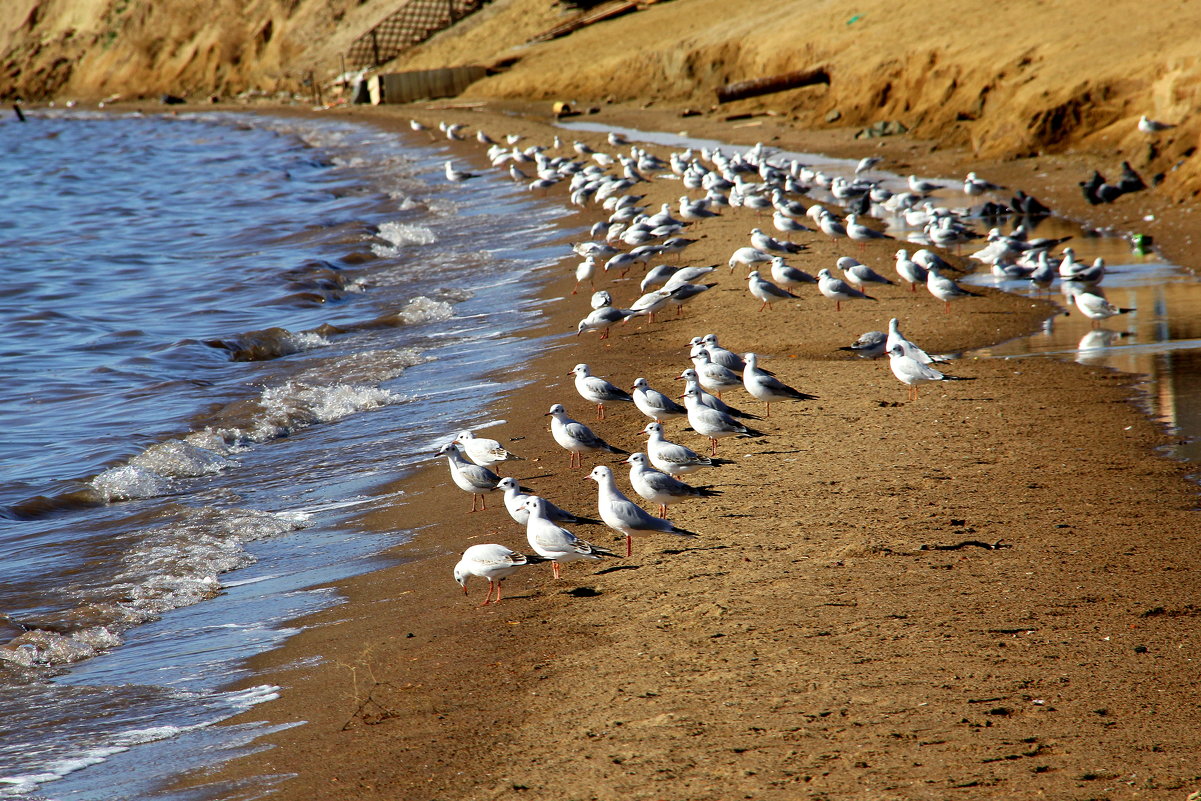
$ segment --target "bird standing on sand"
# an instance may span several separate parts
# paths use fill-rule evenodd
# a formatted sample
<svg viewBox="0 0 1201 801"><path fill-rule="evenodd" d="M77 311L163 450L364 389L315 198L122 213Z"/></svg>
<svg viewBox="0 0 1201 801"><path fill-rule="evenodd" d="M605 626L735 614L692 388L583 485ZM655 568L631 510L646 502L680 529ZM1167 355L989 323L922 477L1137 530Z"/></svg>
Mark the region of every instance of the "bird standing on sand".
<svg viewBox="0 0 1201 801"><path fill-rule="evenodd" d="M651 463L656 468L671 475L681 475L716 465L711 459L700 454L685 446L665 439L662 425L656 422L647 424L642 431L648 436L647 453Z"/></svg>
<svg viewBox="0 0 1201 801"><path fill-rule="evenodd" d="M470 431L464 430L457 434L455 440L461 447L464 454L472 463L488 468L507 460L522 460L522 458L507 451L499 441L493 439L478 437Z"/></svg>
<svg viewBox="0 0 1201 801"><path fill-rule="evenodd" d="M722 493L706 487L694 487L650 466L647 455L640 452L631 453L626 462L631 465L629 475L630 483L635 492L648 501L657 504L660 517L666 517L668 505L691 498L702 497L712 497Z"/></svg>
<svg viewBox="0 0 1201 801"><path fill-rule="evenodd" d="M738 263L749 267L755 264L764 263L770 263L772 258L768 253L753 247L742 247L735 251L727 262L732 272Z"/></svg>
<svg viewBox="0 0 1201 801"><path fill-rule="evenodd" d="M626 541L626 557L632 556L632 535L654 532L668 533L685 536L696 537L696 533L678 527L667 520L653 516L631 501L617 488L612 470L606 466L596 466L587 478L596 482L598 486L598 507L599 515L606 525L625 535Z"/></svg>
<svg viewBox="0 0 1201 801"><path fill-rule="evenodd" d="M887 335L880 331L870 331L861 335L849 346L840 347L839 350L854 352L862 358L874 359L885 354L886 348Z"/></svg>
<svg viewBox="0 0 1201 801"><path fill-rule="evenodd" d="M927 269L911 259L906 249L901 249L896 252L896 271L899 277L908 283L911 292L916 292L917 284L925 284L927 280Z"/></svg>
<svg viewBox="0 0 1201 801"><path fill-rule="evenodd" d="M863 291L867 283L895 285L893 281L881 275L866 265L851 257L845 256L839 258L836 265L843 273L848 283L858 290Z"/></svg>
<svg viewBox="0 0 1201 801"><path fill-rule="evenodd" d="M601 377L592 375L588 364L582 363L576 365L569 375L575 375L574 383L578 393L586 400L596 404L597 408L597 420L605 420L604 407L605 402L634 402L629 393Z"/></svg>
<svg viewBox="0 0 1201 801"><path fill-rule="evenodd" d="M762 278L758 270L752 270L748 275L748 290L751 295L762 302L759 311L769 308L773 302L790 298L799 300L798 296Z"/></svg>
<svg viewBox="0 0 1201 801"><path fill-rule="evenodd" d="M828 269L822 269L818 275L818 289L825 297L836 300L836 311L840 311L842 300L861 299L874 300L876 299L852 287L844 280L833 277Z"/></svg>
<svg viewBox="0 0 1201 801"><path fill-rule="evenodd" d="M927 289L935 297L943 301L945 305L945 312L950 314L950 305L952 300L968 297L980 297L981 295L962 288L951 279L942 276L937 267L932 267L927 270Z"/></svg>
<svg viewBox="0 0 1201 801"><path fill-rule="evenodd" d="M613 552L593 545L577 537L571 532L557 525L547 517L545 502L541 497L533 496L525 503L530 514L527 524L527 540L532 549L540 556L552 563L553 578L560 578L559 564L584 559L598 559L604 556L617 556Z"/></svg>
<svg viewBox="0 0 1201 801"><path fill-rule="evenodd" d="M642 413L657 423L668 418L686 415L686 409L663 393L651 388L648 381L643 377L639 377L634 381L632 396L634 404Z"/></svg>
<svg viewBox="0 0 1201 801"><path fill-rule="evenodd" d="M529 517L529 511L526 504L529 499L536 496L523 491L516 479L506 476L499 481L496 488L504 492L504 505L510 516L514 521L523 527L527 525ZM558 523L581 524L597 524L597 520L573 514L559 507L548 500L543 499L546 515L552 521Z"/></svg>
<svg viewBox="0 0 1201 801"><path fill-rule="evenodd" d="M611 446L598 436L587 426L569 417L562 404L554 404L544 416L552 416L551 425L552 435L556 442L570 453L569 468L582 467L582 454L587 451L602 451L624 455L628 455L628 451Z"/></svg>
<svg viewBox="0 0 1201 801"><path fill-rule="evenodd" d="M466 549L453 571L455 580L463 588L464 594L469 594L466 587L467 579L473 576L484 578L488 581L488 592L480 607L501 601L501 582L521 567L530 564L546 561L542 556L529 556L519 553L499 544L477 544ZM492 597L494 586L496 598L493 602Z"/></svg>
<svg viewBox="0 0 1201 801"><path fill-rule="evenodd" d="M501 479L497 474L485 467L472 463L465 458L460 446L456 441L441 447L438 453L447 457L450 472L454 483L464 491L472 494L472 507L469 512L482 511L487 509L484 493L493 491ZM480 501L480 510L476 509L476 498Z"/></svg>
<svg viewBox="0 0 1201 801"><path fill-rule="evenodd" d="M772 401L789 400L805 400L816 399L816 396L804 393L789 386L767 373L757 366L757 355L753 352L744 354L746 365L743 375L744 387L749 394L766 403L766 417L770 417L770 405Z"/></svg>
<svg viewBox="0 0 1201 801"><path fill-rule="evenodd" d="M1160 121L1150 119L1145 114L1140 117L1138 124L1138 129L1144 133L1158 133L1176 127L1174 124L1165 123Z"/></svg>
<svg viewBox="0 0 1201 801"><path fill-rule="evenodd" d="M762 432L756 431L740 424L729 415L701 404L698 398L698 391L694 388L690 388L685 391L684 396L690 426L698 433L708 438L711 446L711 455L716 456L718 438L734 436L762 436Z"/></svg>
<svg viewBox="0 0 1201 801"><path fill-rule="evenodd" d="M971 380L964 377L947 375L905 354L903 348L899 345L895 345L889 352L891 370L896 378L907 385L909 394L909 401L915 401L918 397L918 385L927 382L949 380Z"/></svg>

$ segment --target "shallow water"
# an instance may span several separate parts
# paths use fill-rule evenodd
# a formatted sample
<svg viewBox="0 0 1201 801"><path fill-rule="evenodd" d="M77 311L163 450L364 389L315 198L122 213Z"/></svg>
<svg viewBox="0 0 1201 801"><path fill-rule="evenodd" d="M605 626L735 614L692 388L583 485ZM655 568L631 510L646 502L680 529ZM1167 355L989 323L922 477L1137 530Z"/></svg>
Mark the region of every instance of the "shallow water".
<svg viewBox="0 0 1201 801"><path fill-rule="evenodd" d="M1025 221L1029 236L1068 237L1079 261L1087 264L1101 256L1108 266L1101 286L1112 303L1138 311L1110 319L1094 329L1089 320L1074 310L1058 281L1049 289L1041 289L1027 280L1002 280L991 275L987 266L962 283L995 286L1017 294L1051 296L1070 314L1048 317L1040 332L976 352L973 356L1004 358L1045 357L1065 359L1139 375L1141 402L1148 413L1177 437L1167 455L1201 464L1201 279L1195 273L1166 261L1156 252L1141 252L1123 233L1083 228L1079 223L1053 215L1043 219L978 220L977 231L985 232L996 222L1005 234ZM631 141L677 148L721 148L729 154L742 149L718 141L691 137L683 133L649 132L578 121L560 123L565 130L619 131ZM770 149L772 162L783 164L793 159L828 174L853 178L857 160ZM937 204L966 211L982 202L961 193L962 177L920 176L948 186L932 194ZM894 192L908 189L906 178L877 168L866 175ZM899 218L885 218L887 232L905 241L916 233ZM816 189L812 198L827 205L838 203L830 193ZM896 273L891 263L868 264L888 277ZM919 236L898 246L922 247L927 245ZM964 245L963 256L980 248Z"/></svg>
<svg viewBox="0 0 1201 801"><path fill-rule="evenodd" d="M0 124L0 176L11 189L0 200L6 298L0 308L0 350L13 368L0 395L0 611L0 716L12 725L0 745L0 795L91 799L159 797L169 776L214 760L262 731L209 725L273 696L270 685L229 693L242 661L288 637L287 621L340 602L332 591L312 588L380 566L379 554L412 533L358 531L356 517L404 501L383 491L459 430L485 424L484 406L523 378L512 368L542 344L517 335L539 316L529 272L556 259L560 249L541 245L562 209L532 202L523 188L487 175L466 187L448 186L442 175L443 155L366 126L338 122L212 114L125 116L50 112Z"/></svg>

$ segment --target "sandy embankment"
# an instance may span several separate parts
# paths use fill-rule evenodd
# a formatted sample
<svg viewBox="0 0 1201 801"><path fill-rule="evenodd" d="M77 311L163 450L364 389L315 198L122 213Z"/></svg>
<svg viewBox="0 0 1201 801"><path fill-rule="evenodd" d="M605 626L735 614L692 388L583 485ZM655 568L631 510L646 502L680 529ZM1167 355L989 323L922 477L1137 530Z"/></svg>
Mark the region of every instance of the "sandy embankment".
<svg viewBox="0 0 1201 801"><path fill-rule="evenodd" d="M1197 787L1195 645L1196 487L1184 478L1186 468L1153 455L1163 436L1131 403L1130 378L1077 365L1040 360L964 360L951 369L976 380L928 388L911 404L885 364L840 358L835 348L897 316L910 337L934 351L977 347L1033 328L1048 308L991 291L946 313L930 296L890 287L840 312L813 291L763 314L744 290L744 272L721 269L718 286L676 319L621 330L608 342L574 337L535 365L543 379L509 397L495 413L512 422L494 431L529 458L512 472L560 504L587 514L596 494L548 437L542 415L550 397L590 421L565 374L579 360L621 384L646 375L656 386L672 384L690 337L713 330L731 347L765 353L779 376L820 400L776 406L760 440L723 441L720 454L732 461L706 478L723 496L672 508L672 519L703 536L694 543L650 537L616 565L571 565L559 583L537 568L510 578L504 603L482 609L463 597L448 575L463 547L486 540L521 546L524 535L499 509L473 515L439 462L405 482L411 502L364 525L385 528L432 524L397 554L401 565L345 583L349 603L318 617L283 649L256 660L259 677L285 686L281 700L255 709L250 718L309 722L267 738L273 746L198 782L295 773L276 788L278 798L933 798L1126 797L1180 799ZM363 113L369 120L402 128L411 114L432 122L452 116L494 134L514 130L548 143L551 130L511 114L403 110ZM688 261L722 264L760 220L747 210L732 210L701 227ZM570 296L570 258L548 278L547 330L567 331L583 313L587 295ZM713 127L745 145L753 135L804 151L823 145L769 121L756 129ZM636 449L643 421L635 410L618 407L596 430L620 446ZM851 250L806 234L810 250L794 263L813 272ZM926 145L896 140L886 154L926 174ZM649 184L647 203L669 202L679 195L678 183ZM1052 176L1020 185L1041 196L1068 190ZM1005 549L922 550L966 541L1005 542ZM895 245L880 242L862 259L884 269ZM620 541L604 528L581 527L579 534L607 546ZM639 128L679 128L671 116L642 116ZM688 445L704 444L675 422L669 432ZM310 654L325 657L317 667L289 667ZM612 286L626 300L634 290L629 281Z"/></svg>

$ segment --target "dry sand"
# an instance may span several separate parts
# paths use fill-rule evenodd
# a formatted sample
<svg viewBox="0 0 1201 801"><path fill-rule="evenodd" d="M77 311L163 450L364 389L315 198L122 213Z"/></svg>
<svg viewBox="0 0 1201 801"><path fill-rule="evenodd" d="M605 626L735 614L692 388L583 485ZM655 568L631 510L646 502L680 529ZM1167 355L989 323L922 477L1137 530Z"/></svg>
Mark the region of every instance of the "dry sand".
<svg viewBox="0 0 1201 801"><path fill-rule="evenodd" d="M1033 330L1051 308L994 291L959 303L949 315L931 297L888 286L838 312L814 291L761 313L745 291L745 270L720 269L717 286L675 318L621 327L609 341L567 336L535 365L540 380L508 397L494 413L510 423L491 432L528 458L505 471L571 510L595 513L595 488L550 439L542 413L552 397L589 424L593 417L565 374L577 361L627 387L640 374L662 387L683 367L688 339L712 330L730 347L764 353L780 378L820 399L775 405L759 439L723 440L718 454L730 461L699 481L722 491L721 497L671 507L673 521L702 535L695 542L661 536L638 540L633 558L568 566L557 583L543 565L509 578L504 602L481 609L482 585L466 600L449 574L463 547L483 541L524 547L524 535L492 498L489 511L472 514L440 462L403 481L407 502L362 524L369 529L422 528L391 568L344 583L347 604L316 616L284 648L254 660L255 679L283 685L281 700L257 707L245 719L305 723L265 738L271 747L190 782L218 783L212 797L253 797L261 776L277 776L273 799L768 799L1184 798L1201 787L1196 656L1201 611L1196 592L1197 491L1184 466L1155 455L1166 435L1133 404L1132 376L1050 360L961 360L949 369L974 381L927 386L913 403L883 363L847 358L836 349L897 315L906 333L933 352L981 346ZM926 175L941 164L953 175L981 164L903 137L868 146L834 134L805 135L766 117L752 128L689 118L689 131L747 144L758 138L795 149L881 153ZM432 122L452 117L495 134L515 130L549 143L544 104L489 111L402 109L355 114L402 131L411 115ZM703 238L687 254L691 264L723 263L761 219L743 208L694 229ZM1070 198L1077 161L983 165L1042 198ZM568 331L587 309L587 292L571 296L573 256L547 275L545 332ZM614 444L636 450L644 418L620 405L594 427ZM612 107L595 119L649 129L680 129L675 115ZM793 262L813 272L854 249L803 234L811 249ZM1153 230L1170 254L1188 263L1181 230L1163 224ZM581 526L580 536L620 550L619 536L602 527ZM647 186L647 203L671 202L680 186L664 181ZM859 257L884 269L896 244L882 241ZM705 441L674 421L669 435L699 449ZM611 284L621 302L637 291L630 280ZM738 390L728 400L751 411L762 407ZM455 157L478 160L479 148L462 144Z"/></svg>

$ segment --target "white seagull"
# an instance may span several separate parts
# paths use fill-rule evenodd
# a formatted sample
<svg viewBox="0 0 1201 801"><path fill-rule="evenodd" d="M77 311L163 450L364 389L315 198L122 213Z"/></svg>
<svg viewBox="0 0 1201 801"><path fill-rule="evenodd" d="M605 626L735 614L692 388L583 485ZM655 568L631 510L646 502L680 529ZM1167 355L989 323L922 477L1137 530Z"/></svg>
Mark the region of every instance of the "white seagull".
<svg viewBox="0 0 1201 801"><path fill-rule="evenodd" d="M889 329L885 345L885 352L891 352L894 347L900 346L904 354L923 364L930 364L937 361L921 348L910 341L900 332L898 319L894 317L889 320Z"/></svg>
<svg viewBox="0 0 1201 801"><path fill-rule="evenodd" d="M656 422L647 424L642 431L648 436L647 453L652 464L658 469L672 475L681 475L715 465L711 458L702 455L685 446L664 439L662 425Z"/></svg>
<svg viewBox="0 0 1201 801"><path fill-rule="evenodd" d="M493 491L500 479L497 474L485 467L473 463L464 458L461 448L457 442L452 442L441 447L438 453L446 456L453 481L458 487L472 495L472 507L469 512L476 512L476 498L482 503L478 511L487 510L484 493Z"/></svg>
<svg viewBox="0 0 1201 801"><path fill-rule="evenodd" d="M788 290L784 289L761 277L758 270L751 270L748 275L748 290L753 297L763 302L758 311L769 308L774 302L788 298L799 299L799 297Z"/></svg>
<svg viewBox="0 0 1201 801"><path fill-rule="evenodd" d="M477 465L489 468L504 461L513 460L522 460L522 458L507 451L499 441L493 439L478 437L470 431L464 430L457 434L455 440L461 447L464 454L469 460Z"/></svg>
<svg viewBox="0 0 1201 801"><path fill-rule="evenodd" d="M554 404L544 416L552 416L551 425L552 436L559 445L570 452L569 468L582 467L582 454L587 451L604 451L628 456L628 452L610 445L598 436L587 426L569 417L562 404Z"/></svg>
<svg viewBox="0 0 1201 801"><path fill-rule="evenodd" d="M747 366L743 373L744 387L749 394L766 404L766 417L770 417L770 405L771 401L790 400L803 400L816 399L816 396L801 392L783 383L757 366L757 356L754 352L743 355Z"/></svg>
<svg viewBox="0 0 1201 801"><path fill-rule="evenodd" d="M718 439L733 436L761 436L762 432L756 431L740 424L730 415L711 408L700 403L696 389L692 388L685 390L684 397L690 426L698 433L708 438L711 446L711 455L716 456Z"/></svg>
<svg viewBox="0 0 1201 801"><path fill-rule="evenodd" d="M528 523L529 513L526 503L529 499L536 496L523 491L515 478L505 477L499 481L496 487L504 492L504 505L509 514L519 525L524 526ZM543 499L548 518L557 523L584 524L596 524L601 521L573 514L559 507L548 500Z"/></svg>
<svg viewBox="0 0 1201 801"><path fill-rule="evenodd" d="M640 377L634 381L632 395L634 404L642 413L656 422L672 417L686 416L686 409L665 394L651 388L646 378Z"/></svg>
<svg viewBox="0 0 1201 801"><path fill-rule="evenodd" d="M632 488L643 498L658 505L659 517L666 517L668 505L696 497L712 497L722 493L707 487L694 487L650 466L647 455L636 451L625 461L631 465L629 477Z"/></svg>
<svg viewBox="0 0 1201 801"><path fill-rule="evenodd" d="M1115 306L1100 295L1089 291L1075 291L1073 295L1073 300L1078 309L1091 320L1094 327L1101 321L1110 317L1135 311L1135 308L1123 308Z"/></svg>
<svg viewBox="0 0 1201 801"><path fill-rule="evenodd" d="M1148 133L1158 133L1176 127L1176 125L1150 119L1145 114L1140 117L1138 124L1138 128L1141 132Z"/></svg>
<svg viewBox="0 0 1201 801"><path fill-rule="evenodd" d="M501 582L523 566L545 561L545 557L539 556L530 557L498 544L476 544L466 549L453 571L456 582L463 588L464 594L468 594L466 586L468 578L474 576L484 578L488 581L488 592L481 606L499 602L501 598ZM494 586L496 596L493 602L492 595Z"/></svg>
<svg viewBox="0 0 1201 801"><path fill-rule="evenodd" d="M870 331L861 335L849 346L840 347L839 350L851 351L863 358L875 359L885 354L886 348L887 335L880 331Z"/></svg>
<svg viewBox="0 0 1201 801"><path fill-rule="evenodd" d="M598 486L598 507L599 515L606 525L625 535L626 541L626 557L632 556L632 538L634 534L657 532L696 537L696 533L677 527L669 521L652 515L631 501L617 488L612 470L606 466L596 466L587 478L596 482Z"/></svg>
<svg viewBox="0 0 1201 801"><path fill-rule="evenodd" d="M935 297L943 301L945 306L945 312L950 313L950 301L965 297L981 297L979 293L972 292L959 286L951 279L942 276L937 267L928 268L927 277L927 289Z"/></svg>
<svg viewBox="0 0 1201 801"><path fill-rule="evenodd" d="M949 380L971 380L963 377L947 375L906 355L901 345L896 345L889 352L891 370L897 379L908 386L909 400L913 401L918 398L918 385L925 382Z"/></svg>
<svg viewBox="0 0 1201 801"><path fill-rule="evenodd" d="M846 281L832 276L828 269L822 269L818 275L818 289L825 297L836 300L836 311L840 311L842 300L861 299L874 300L876 299L850 286Z"/></svg>
<svg viewBox="0 0 1201 801"><path fill-rule="evenodd" d="M737 264L742 264L749 267L755 264L764 263L770 263L772 257L768 254L756 248L750 247L742 247L735 251L727 262L732 272Z"/></svg>
<svg viewBox="0 0 1201 801"><path fill-rule="evenodd" d="M472 178L477 177L478 174L456 169L452 161L447 160L444 166L446 178L453 182L462 182Z"/></svg>
<svg viewBox="0 0 1201 801"><path fill-rule="evenodd" d="M588 364L580 363L575 366L569 375L574 375L574 382L577 392L585 399L597 405L597 420L605 420L604 407L605 402L634 402L629 393L601 377L592 375Z"/></svg>
<svg viewBox="0 0 1201 801"><path fill-rule="evenodd" d="M699 383L708 391L716 394L719 398L722 392L741 386L741 378L733 371L713 361L706 346L702 343L692 347L690 354ZM686 377L682 374L678 379Z"/></svg>
<svg viewBox="0 0 1201 801"><path fill-rule="evenodd" d="M616 556L613 552L593 545L577 537L571 532L557 525L547 517L544 499L533 495L526 503L529 514L527 525L527 540L532 549L540 556L551 562L553 575L557 580L560 576L559 564L584 559L598 559L603 556Z"/></svg>

